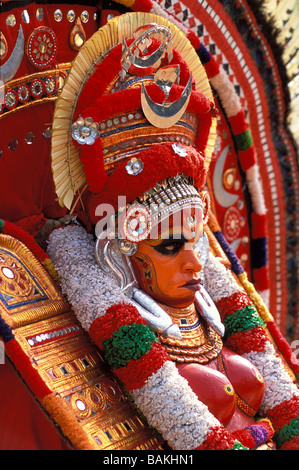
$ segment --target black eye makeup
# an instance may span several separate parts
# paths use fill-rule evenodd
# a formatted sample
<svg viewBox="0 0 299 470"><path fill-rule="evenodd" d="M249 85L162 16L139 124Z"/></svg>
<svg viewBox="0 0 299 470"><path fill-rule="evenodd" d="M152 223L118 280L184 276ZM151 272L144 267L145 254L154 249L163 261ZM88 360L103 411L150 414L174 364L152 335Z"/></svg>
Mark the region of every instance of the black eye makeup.
<svg viewBox="0 0 299 470"><path fill-rule="evenodd" d="M172 256L179 252L179 250L189 241L183 236L185 235L176 236L172 234L167 238L163 239L159 244L155 244L151 245L156 251L164 255Z"/></svg>
<svg viewBox="0 0 299 470"><path fill-rule="evenodd" d="M166 238L162 240L159 244L155 244L151 245L156 251L164 255L173 256L179 252L181 248L185 246L188 243L190 243L190 240L186 239L182 234L181 238L177 238L173 235L170 235L169 238ZM193 249L198 252L199 250L200 252L199 248L202 236L193 246Z"/></svg>
<svg viewBox="0 0 299 470"><path fill-rule="evenodd" d="M158 245L152 247L158 252L162 254L170 256L176 254L185 244L187 240L186 241L182 240L164 240Z"/></svg>

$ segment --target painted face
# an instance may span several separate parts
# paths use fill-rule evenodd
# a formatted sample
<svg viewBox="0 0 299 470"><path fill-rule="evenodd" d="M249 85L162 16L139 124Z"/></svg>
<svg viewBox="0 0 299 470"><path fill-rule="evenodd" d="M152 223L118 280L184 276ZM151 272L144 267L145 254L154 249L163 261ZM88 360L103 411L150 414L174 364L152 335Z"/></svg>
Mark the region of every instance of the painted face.
<svg viewBox="0 0 299 470"><path fill-rule="evenodd" d="M188 211L183 210L174 216L170 216L167 220L167 225L165 222L152 230L150 237L146 240L139 243L139 248L135 255L131 258L137 279L141 288L153 298L162 304L174 307L186 307L193 304L196 292L199 288L201 265L196 247L198 241L203 234L202 212L200 208L194 208ZM155 233L156 238L152 238L153 233Z"/></svg>

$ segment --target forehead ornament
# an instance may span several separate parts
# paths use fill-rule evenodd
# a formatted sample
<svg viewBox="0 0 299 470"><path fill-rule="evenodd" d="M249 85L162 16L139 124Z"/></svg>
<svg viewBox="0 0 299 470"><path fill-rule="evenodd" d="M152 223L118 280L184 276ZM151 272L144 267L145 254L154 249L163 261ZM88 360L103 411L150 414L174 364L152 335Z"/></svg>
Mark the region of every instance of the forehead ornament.
<svg viewBox="0 0 299 470"><path fill-rule="evenodd" d="M123 233L126 239L131 242L136 243L146 239L150 233L152 226L152 218L149 210L141 205L133 205L128 209L124 218L123 225Z"/></svg>

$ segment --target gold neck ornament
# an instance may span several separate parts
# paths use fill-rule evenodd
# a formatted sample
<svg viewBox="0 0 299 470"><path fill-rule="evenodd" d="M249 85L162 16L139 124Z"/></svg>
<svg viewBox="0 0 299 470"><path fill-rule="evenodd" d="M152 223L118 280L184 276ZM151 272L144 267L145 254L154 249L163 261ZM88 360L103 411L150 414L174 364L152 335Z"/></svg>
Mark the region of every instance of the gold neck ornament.
<svg viewBox="0 0 299 470"><path fill-rule="evenodd" d="M205 364L216 358L219 354L222 348L222 342L221 338L205 321L197 311L194 303L189 306L184 308L176 308L159 304L171 318L174 324L178 326L182 337L181 339L166 337L162 335L158 335L160 341L173 361L181 363L196 363Z"/></svg>

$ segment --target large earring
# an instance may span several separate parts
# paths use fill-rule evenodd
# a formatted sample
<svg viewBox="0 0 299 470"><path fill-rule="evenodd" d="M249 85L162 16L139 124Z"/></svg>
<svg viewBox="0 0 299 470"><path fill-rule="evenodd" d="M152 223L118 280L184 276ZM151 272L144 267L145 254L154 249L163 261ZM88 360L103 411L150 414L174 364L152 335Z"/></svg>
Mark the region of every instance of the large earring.
<svg viewBox="0 0 299 470"><path fill-rule="evenodd" d="M137 283L133 268L129 256L120 249L120 243L118 239L107 239L108 238L98 238L95 244L95 254L96 260L100 267L107 275L115 280L123 292L126 293L130 291L137 286ZM134 251L135 247L131 249Z"/></svg>
<svg viewBox="0 0 299 470"><path fill-rule="evenodd" d="M118 242L119 246L119 250L124 254L128 256L133 256L138 250L138 244L127 240L119 240Z"/></svg>

